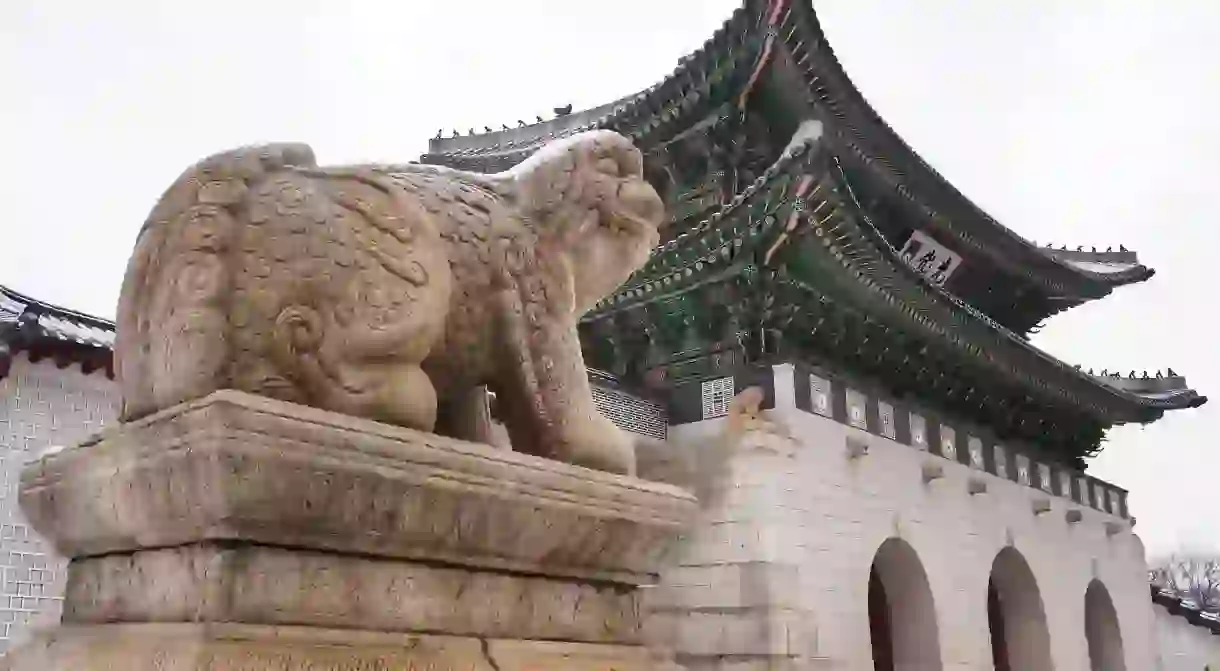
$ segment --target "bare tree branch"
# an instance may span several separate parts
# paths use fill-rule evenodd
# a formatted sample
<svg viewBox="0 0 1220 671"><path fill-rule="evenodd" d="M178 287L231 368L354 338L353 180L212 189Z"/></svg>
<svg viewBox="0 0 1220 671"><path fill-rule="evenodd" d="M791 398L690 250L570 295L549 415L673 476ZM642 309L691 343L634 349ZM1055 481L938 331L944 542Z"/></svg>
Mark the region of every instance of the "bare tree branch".
<svg viewBox="0 0 1220 671"><path fill-rule="evenodd" d="M1178 554L1158 563L1149 570L1150 581L1172 592L1180 598L1190 600L1198 609L1209 612L1220 612L1220 556L1212 556L1200 554Z"/></svg>

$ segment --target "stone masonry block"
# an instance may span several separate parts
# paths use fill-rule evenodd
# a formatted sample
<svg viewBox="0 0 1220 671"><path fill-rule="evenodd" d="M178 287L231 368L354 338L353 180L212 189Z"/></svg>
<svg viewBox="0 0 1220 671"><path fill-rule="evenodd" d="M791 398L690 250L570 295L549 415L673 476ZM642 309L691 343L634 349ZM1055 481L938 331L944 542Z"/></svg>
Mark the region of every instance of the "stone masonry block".
<svg viewBox="0 0 1220 671"><path fill-rule="evenodd" d="M410 632L431 631L502 638L546 639L609 643L641 643L641 590L625 590L618 586L423 564L406 561L256 546L211 543L73 560L64 610L65 624L99 624L111 622L241 622L249 624L294 625L342 628L355 621L368 630Z"/></svg>
<svg viewBox="0 0 1220 671"><path fill-rule="evenodd" d="M374 671L406 669L461 669L465 671L527 671L531 669L567 669L573 671L657 671L674 668L643 647L545 641L492 639L426 634L406 634L306 627L276 627L229 624L150 624L65 627L39 634L17 654L1 660L0 667L8 671L117 671L229 671L244 670L311 671L326 670Z"/></svg>
<svg viewBox="0 0 1220 671"><path fill-rule="evenodd" d="M750 607L795 608L800 607L800 570L798 565L766 562L752 562L738 566L740 584L741 606Z"/></svg>
<svg viewBox="0 0 1220 671"><path fill-rule="evenodd" d="M104 433L100 439L45 456L24 470L21 501L36 529L55 542L60 554L77 557L225 540L420 560L638 584L651 583L665 552L697 510L693 496L675 487L611 474L232 391L222 391Z"/></svg>
<svg viewBox="0 0 1220 671"><path fill-rule="evenodd" d="M759 608L755 609L741 609L724 612L691 612L678 620L674 648L677 653L689 655L727 655L786 656L799 654L803 647L798 644L804 612Z"/></svg>

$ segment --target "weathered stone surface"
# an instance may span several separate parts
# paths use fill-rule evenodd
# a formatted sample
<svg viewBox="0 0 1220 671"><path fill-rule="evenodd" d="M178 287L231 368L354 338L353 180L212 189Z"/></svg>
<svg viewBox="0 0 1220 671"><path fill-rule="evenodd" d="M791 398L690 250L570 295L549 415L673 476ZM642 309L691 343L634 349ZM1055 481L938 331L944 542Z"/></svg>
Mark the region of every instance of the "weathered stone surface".
<svg viewBox="0 0 1220 671"><path fill-rule="evenodd" d="M662 201L642 177L642 157L624 136L597 130L553 143L510 172L484 175L420 165L318 168L309 146L271 145L236 150L208 157L184 173L152 210L129 263L120 299L115 360L125 402L123 420L134 420L227 387L426 431L434 430L439 411L442 433L486 441L464 405L484 383L500 398L514 446L538 455L618 473L634 472L631 441L595 409L575 329L579 317L647 261L664 217Z"/></svg>
<svg viewBox="0 0 1220 671"><path fill-rule="evenodd" d="M643 647L579 644L560 642L514 640L489 640L488 645L488 658L499 671L536 671L542 669L557 669L576 671L683 671L667 657L657 655Z"/></svg>
<svg viewBox="0 0 1220 671"><path fill-rule="evenodd" d="M694 497L677 487L624 477L636 471L633 445L593 403L576 331L578 318L643 264L657 240L664 205L642 177L642 157L623 136L601 130L555 143L510 173L479 175L416 165L319 168L304 145L270 145L217 154L192 167L162 196L137 240L120 299L116 366L124 397L123 425L81 445L45 454L22 472L21 505L34 528L71 560L63 626L45 631L1 660L0 670L335 671L398 669L650 671L673 666L644 647L639 585L654 582L664 554L697 512ZM487 390L495 392L515 451L493 448Z"/></svg>
<svg viewBox="0 0 1220 671"><path fill-rule="evenodd" d="M116 622L240 622L249 624L296 625L406 632L439 631L457 635L613 643L641 643L639 591L603 583L594 584L380 559L246 545L209 544L82 559L71 563L63 622L73 624Z"/></svg>
<svg viewBox="0 0 1220 671"><path fill-rule="evenodd" d="M208 541L241 540L260 544L452 563L478 567L633 584L650 582L667 547L693 517L695 498L677 487L608 474L530 456L233 391L222 391L105 433L99 440L42 457L23 472L21 503L33 525L66 556L80 557Z"/></svg>
<svg viewBox="0 0 1220 671"><path fill-rule="evenodd" d="M533 671L539 669L562 669L566 671L658 671L673 667L641 647L557 642L503 640L421 634L398 634L321 628L186 624L152 625L67 626L40 634L34 640L0 660L0 671L399 671L417 669L440 671Z"/></svg>

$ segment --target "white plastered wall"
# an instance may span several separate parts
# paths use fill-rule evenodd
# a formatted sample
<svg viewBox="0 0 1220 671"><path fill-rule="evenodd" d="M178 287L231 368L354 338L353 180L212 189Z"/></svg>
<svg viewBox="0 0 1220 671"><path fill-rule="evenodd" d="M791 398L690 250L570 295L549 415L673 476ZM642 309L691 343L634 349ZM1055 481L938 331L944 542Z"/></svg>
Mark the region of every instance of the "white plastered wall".
<svg viewBox="0 0 1220 671"><path fill-rule="evenodd" d="M23 353L14 358L9 375L0 381L0 493L0 654L19 641L30 625L59 620L65 561L54 555L47 543L33 532L18 507L18 486L22 467L47 447L74 443L99 430L117 415L119 394L116 385L100 371L85 376L77 365L60 369L49 359L32 364Z"/></svg>
<svg viewBox="0 0 1220 671"><path fill-rule="evenodd" d="M1044 602L1053 664L1060 671L1089 669L1085 622L1085 590L1095 577L1105 585L1117 610L1128 670L1155 669L1157 655L1142 544L1124 520L800 410L793 403L791 367L776 367L777 408L768 415L787 427L792 439L787 447L747 444L735 458L723 502L709 509L683 548L676 567L663 576L656 601L670 618L677 650L691 667L773 667L778 658L791 668L872 669L867 594L870 567L878 547L891 536L905 540L919 555L934 597L943 669L992 669L986 598L992 564L1000 550L1012 545L1029 564ZM769 628L745 616L743 568L760 564L775 567L769 574L790 581L771 588L777 599ZM671 427L670 442L696 446L718 431L724 419ZM847 437L868 446L867 454L855 459L848 458ZM986 483L986 492L972 496L967 489L970 478ZM1050 501L1050 511L1035 514L1034 501ZM925 465L942 476L925 484ZM1068 523L1067 510L1080 510L1080 522Z"/></svg>

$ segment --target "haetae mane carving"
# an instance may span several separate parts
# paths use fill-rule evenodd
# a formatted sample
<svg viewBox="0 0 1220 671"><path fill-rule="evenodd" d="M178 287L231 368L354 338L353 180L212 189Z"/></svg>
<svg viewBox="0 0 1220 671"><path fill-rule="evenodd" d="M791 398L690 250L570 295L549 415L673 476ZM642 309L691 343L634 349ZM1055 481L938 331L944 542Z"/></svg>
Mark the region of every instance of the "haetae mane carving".
<svg viewBox="0 0 1220 671"><path fill-rule="evenodd" d="M643 176L641 156L625 137L599 130L553 143L510 172L486 175L421 165L318 167L309 146L279 143L215 154L186 171L161 198L141 232L127 270L119 306L115 369L124 395L123 419L131 420L226 387L418 429L473 439L470 405L482 402L480 384L496 392L515 449L601 470L632 474L635 460L630 440L594 407L576 332L578 318L643 264L657 242L665 207Z"/></svg>

